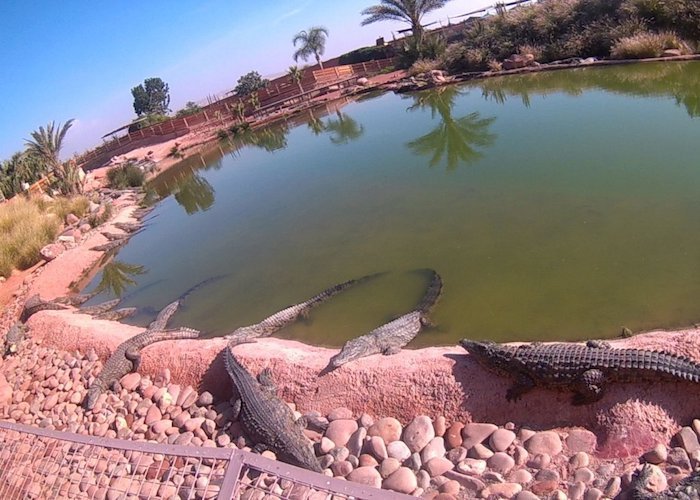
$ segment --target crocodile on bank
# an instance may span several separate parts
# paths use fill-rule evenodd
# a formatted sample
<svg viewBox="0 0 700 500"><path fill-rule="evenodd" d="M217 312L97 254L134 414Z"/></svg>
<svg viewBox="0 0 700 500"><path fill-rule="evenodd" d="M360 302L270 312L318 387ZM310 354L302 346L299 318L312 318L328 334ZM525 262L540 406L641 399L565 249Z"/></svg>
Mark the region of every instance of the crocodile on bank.
<svg viewBox="0 0 700 500"><path fill-rule="evenodd" d="M290 306L266 318L257 324L241 327L226 336L228 338L239 343L242 343L256 338L269 336L295 321L300 317L305 317L309 314L310 310L331 298L335 295L355 285L377 277L383 273L378 273L346 281L325 290L311 298L298 304Z"/></svg>
<svg viewBox="0 0 700 500"><path fill-rule="evenodd" d="M17 352L20 345L24 338L26 332L26 328L24 324L20 322L17 322L11 326L5 336L4 343L4 357L8 356Z"/></svg>
<svg viewBox="0 0 700 500"><path fill-rule="evenodd" d="M685 381L700 382L700 364L686 357L657 351L628 348L613 348L605 342L590 341L586 344L564 343L537 343L514 346L464 339L459 342L476 360L486 368L499 374L514 377L516 381L506 394L507 401L517 401L524 394L535 387L563 388L574 392L573 404L587 404L602 399L605 383L649 381Z"/></svg>
<svg viewBox="0 0 700 500"><path fill-rule="evenodd" d="M323 375L351 361L364 357L376 354L392 355L397 353L406 345L415 338L424 326L430 325L429 314L441 295L443 283L441 278L436 271L430 269L431 275L430 283L423 298L417 308L412 311L361 336L346 342L339 353L332 357L327 367L322 370Z"/></svg>
<svg viewBox="0 0 700 500"><path fill-rule="evenodd" d="M111 355L105 364L102 370L89 387L85 401L85 408L89 410L94 407L100 395L109 389L125 375L138 369L141 359L141 349L153 343L167 340L188 339L198 338L200 331L188 328L179 328L171 330L147 330L121 343Z"/></svg>
<svg viewBox="0 0 700 500"><path fill-rule="evenodd" d="M34 314L43 310L63 310L67 309L67 305L60 303L56 300L43 300L37 293L26 300L22 311L19 318L21 322L25 322Z"/></svg>
<svg viewBox="0 0 700 500"><path fill-rule="evenodd" d="M628 498L632 500L700 500L700 470L696 470L687 477L678 482L675 486L667 490L657 493L650 492L647 488L653 469L650 465L645 464L635 475L630 485Z"/></svg>
<svg viewBox="0 0 700 500"><path fill-rule="evenodd" d="M118 305L121 299L117 298L111 300L100 303L92 306L88 306L81 308L78 312L82 314L97 315L102 314L113 309L117 305Z"/></svg>
<svg viewBox="0 0 700 500"><path fill-rule="evenodd" d="M304 421L294 420L294 414L286 403L277 397L275 388L272 383L269 370L263 370L256 380L240 363L233 354L232 349L241 342L232 338L224 350L224 355L226 368L238 393L239 398L234 405L234 418L238 417L246 434L255 444L254 449L259 452L269 449L274 452L279 460L317 472L323 471L314 453L312 443L303 433Z"/></svg>

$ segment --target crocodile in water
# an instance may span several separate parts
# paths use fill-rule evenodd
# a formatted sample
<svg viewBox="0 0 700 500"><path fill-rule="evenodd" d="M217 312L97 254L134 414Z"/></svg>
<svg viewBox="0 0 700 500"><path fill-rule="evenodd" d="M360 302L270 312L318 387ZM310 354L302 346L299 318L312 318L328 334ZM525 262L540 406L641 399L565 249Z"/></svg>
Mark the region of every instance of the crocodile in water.
<svg viewBox="0 0 700 500"><path fill-rule="evenodd" d="M637 472L630 485L629 496L632 500L700 500L700 470L696 470L687 477L683 479L670 489L657 493L650 492L647 488L653 469L650 465L646 464Z"/></svg>
<svg viewBox="0 0 700 500"><path fill-rule="evenodd" d="M525 393L535 387L563 388L574 391L573 404L585 404L595 402L603 396L604 387L607 382L667 381L685 380L700 383L700 364L685 357L658 351L627 348L617 349L602 341L590 341L586 344L564 343L537 343L513 346L464 339L459 343L486 368L498 373L516 378L516 383L506 392L507 401L516 401Z"/></svg>
<svg viewBox="0 0 700 500"><path fill-rule="evenodd" d="M272 384L269 371L262 371L257 380L239 363L231 349L240 343L233 338L224 350L225 365L239 396L234 409L238 413L241 424L248 437L254 442L256 451L272 450L281 461L322 473L321 467L314 453L312 444L303 433L303 422L295 421L293 413L286 403L277 397L275 388Z"/></svg>
<svg viewBox="0 0 700 500"><path fill-rule="evenodd" d="M122 319L133 316L137 311L137 307L126 307L117 309L105 311L94 316L95 319L114 321L119 321Z"/></svg>
<svg viewBox="0 0 700 500"><path fill-rule="evenodd" d="M358 279L354 279L343 282L325 290L313 297L303 302L288 307L268 317L256 324L239 328L225 337L240 343L242 343L256 338L269 336L295 321L300 317L304 317L308 314L310 310L350 287L378 276L380 274L373 274Z"/></svg>
<svg viewBox="0 0 700 500"><path fill-rule="evenodd" d="M198 337L200 332L196 330L187 328L181 328L170 330L148 330L132 337L119 345L106 362L102 370L89 387L84 407L89 410L94 407L100 395L112 387L114 383L118 381L127 374L138 369L141 359L141 349L155 342L180 339L193 339Z"/></svg>
<svg viewBox="0 0 700 500"><path fill-rule="evenodd" d="M326 373L359 358L381 353L385 355L397 354L401 349L417 336L423 327L430 324L429 313L441 295L442 287L442 280L437 272L431 270L431 280L426 292L418 307L409 313L402 316L373 330L369 333L346 342L340 352L332 357L328 365L321 373Z"/></svg>

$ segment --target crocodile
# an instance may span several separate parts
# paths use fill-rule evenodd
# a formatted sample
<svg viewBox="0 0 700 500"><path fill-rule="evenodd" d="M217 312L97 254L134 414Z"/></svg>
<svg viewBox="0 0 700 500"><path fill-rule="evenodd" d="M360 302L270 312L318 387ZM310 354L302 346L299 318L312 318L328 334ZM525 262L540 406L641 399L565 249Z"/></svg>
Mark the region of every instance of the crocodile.
<svg viewBox="0 0 700 500"><path fill-rule="evenodd" d="M226 336L226 338L232 339L241 343L256 338L267 337L296 321L300 317L307 317L311 309L326 301L335 295L359 283L378 277L382 273L377 273L356 279L352 279L336 285L325 290L305 301L288 307L266 318L257 324L241 327Z"/></svg>
<svg viewBox="0 0 700 500"><path fill-rule="evenodd" d="M56 298L51 302L73 306L77 306L82 304L86 302L96 296L99 292L99 290L93 290L95 291L85 294L77 294Z"/></svg>
<svg viewBox="0 0 700 500"><path fill-rule="evenodd" d="M91 251L108 252L112 250L116 249L124 245L129 241L129 237L124 237L117 240L110 241L104 244L95 246L88 249Z"/></svg>
<svg viewBox="0 0 700 500"><path fill-rule="evenodd" d="M63 310L68 308L65 304L59 303L54 300L43 300L37 293L26 300L22 311L19 318L21 322L25 322L34 314L43 310Z"/></svg>
<svg viewBox="0 0 700 500"><path fill-rule="evenodd" d="M506 394L507 401L517 401L525 393L537 386L568 389L575 393L571 403L579 405L592 403L602 399L606 382L673 381L683 380L700 383L700 364L686 357L665 352L630 348L612 348L608 343L600 341L590 341L586 344L564 343L536 343L514 346L464 339L459 342L485 368L500 374L515 377L516 381Z"/></svg>
<svg viewBox="0 0 700 500"><path fill-rule="evenodd" d="M137 231L142 228L142 224L136 223L118 222L114 222L113 226L127 233L133 233Z"/></svg>
<svg viewBox="0 0 700 500"><path fill-rule="evenodd" d="M630 486L628 497L632 500L700 500L700 470L696 470L688 476L680 481L673 487L665 491L655 493L651 493L647 488L653 469L650 465L645 464L634 476Z"/></svg>
<svg viewBox="0 0 700 500"><path fill-rule="evenodd" d="M323 471L314 453L312 443L303 433L304 419L295 420L294 415L288 405L277 396L269 369L262 371L256 380L234 355L231 349L242 342L237 339L231 339L225 349L224 358L227 371L240 397L234 404L234 418L239 418L246 435L255 443L254 450L260 452L269 449L282 461L317 472Z"/></svg>
<svg viewBox="0 0 700 500"><path fill-rule="evenodd" d="M4 347L5 348L4 355L5 357L11 354L15 354L18 350L19 346L24 338L26 332L26 328L24 324L20 322L16 322L15 324L11 326L5 336Z"/></svg>
<svg viewBox="0 0 700 500"><path fill-rule="evenodd" d="M97 315L104 313L112 309L117 305L118 305L121 299L117 298L111 300L100 303L92 306L88 306L80 309L78 312L82 314Z"/></svg>
<svg viewBox="0 0 700 500"><path fill-rule="evenodd" d="M119 321L122 319L133 316L137 311L137 307L125 307L117 309L106 311L95 315L94 318L96 319L114 321Z"/></svg>
<svg viewBox="0 0 700 500"><path fill-rule="evenodd" d="M111 355L98 375L90 386L84 403L87 410L93 409L100 395L109 389L125 375L139 368L141 360L141 349L153 343L167 340L188 339L198 338L200 331L188 328L179 328L170 330L147 330L121 343Z"/></svg>
<svg viewBox="0 0 700 500"><path fill-rule="evenodd" d="M333 356L321 373L325 374L351 361L364 357L376 354L392 355L397 353L406 345L417 336L424 326L430 326L429 314L441 295L443 283L439 274L431 269L431 280L424 296L416 309L396 319L377 328L366 334L346 342L339 353Z"/></svg>
<svg viewBox="0 0 700 500"><path fill-rule="evenodd" d="M102 235L106 238L111 241L121 240L125 238L125 234L121 233L120 234L108 232L101 232Z"/></svg>

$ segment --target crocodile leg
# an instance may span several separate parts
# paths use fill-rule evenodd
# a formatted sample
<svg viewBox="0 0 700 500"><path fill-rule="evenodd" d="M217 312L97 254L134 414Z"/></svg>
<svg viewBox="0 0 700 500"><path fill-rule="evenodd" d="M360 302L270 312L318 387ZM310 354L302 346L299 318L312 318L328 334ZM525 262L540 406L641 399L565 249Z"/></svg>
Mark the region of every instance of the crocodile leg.
<svg viewBox="0 0 700 500"><path fill-rule="evenodd" d="M232 420L238 420L241 412L242 403L240 398L238 398L231 404L232 408Z"/></svg>
<svg viewBox="0 0 700 500"><path fill-rule="evenodd" d="M132 362L132 367L131 371L133 372L137 371L140 366L141 360L141 355L139 349L131 347L125 351L124 355L128 360Z"/></svg>
<svg viewBox="0 0 700 500"><path fill-rule="evenodd" d="M399 346L390 346L386 348L382 351L383 356L384 355L392 355L397 354L401 351L401 347Z"/></svg>
<svg viewBox="0 0 700 500"><path fill-rule="evenodd" d="M506 395L506 400L510 402L517 402L522 396L524 394L528 392L536 386L532 378L526 374L520 373L517 378L514 384L507 390Z"/></svg>
<svg viewBox="0 0 700 500"><path fill-rule="evenodd" d="M583 373L581 377L575 384L575 393L572 400L572 404L577 405L582 405L592 403L601 399L603 395L605 377L602 371L597 369L589 369Z"/></svg>

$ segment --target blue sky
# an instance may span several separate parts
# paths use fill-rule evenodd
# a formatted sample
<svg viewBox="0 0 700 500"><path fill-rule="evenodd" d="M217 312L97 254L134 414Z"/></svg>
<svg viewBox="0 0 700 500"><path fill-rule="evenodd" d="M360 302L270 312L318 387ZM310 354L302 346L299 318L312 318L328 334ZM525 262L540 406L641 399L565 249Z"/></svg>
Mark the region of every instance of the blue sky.
<svg viewBox="0 0 700 500"><path fill-rule="evenodd" d="M314 25L324 25L330 32L324 58L331 58L358 47L373 45L378 36L391 37L391 31L407 27L399 23L379 23L361 27L361 10L374 4L374 0L323 1L319 0L191 0L106 1L50 0L0 0L0 65L3 69L0 86L3 102L0 123L0 161L23 149L25 139L38 127L52 121L63 122L71 118L77 119L67 137L63 157L99 144L102 135L134 118L130 89L149 77L160 77L169 84L172 110L180 109L187 101L204 101L206 97L232 89L240 76L253 69L268 77L285 71L293 63L291 41L295 33ZM425 17L425 21L442 20L492 4L494 0L451 0L446 7Z"/></svg>

